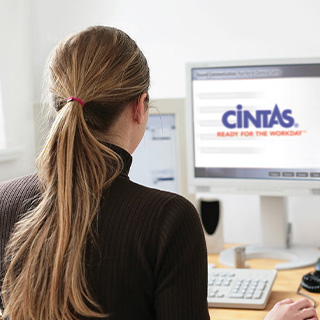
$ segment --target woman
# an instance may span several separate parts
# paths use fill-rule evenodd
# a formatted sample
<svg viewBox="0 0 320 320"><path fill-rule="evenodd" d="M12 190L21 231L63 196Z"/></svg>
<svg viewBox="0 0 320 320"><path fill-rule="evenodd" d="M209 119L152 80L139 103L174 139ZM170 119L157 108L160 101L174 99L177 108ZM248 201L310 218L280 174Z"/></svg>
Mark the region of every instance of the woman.
<svg viewBox="0 0 320 320"><path fill-rule="evenodd" d="M209 319L206 297L207 283L207 260L205 242L197 212L189 202L177 195L149 188L133 183L128 177L132 154L143 136L148 118L149 69L145 58L133 40L120 30L100 26L91 28L70 37L59 45L52 56L48 65L48 83L50 103L58 112L46 144L38 160L38 173L0 184L0 252L2 288L4 315L12 320L30 319L34 320L105 319L176 319ZM280 305L271 312L270 319L284 319L289 313ZM305 304L303 308L310 311L314 310ZM284 317L272 318L282 312Z"/></svg>
<svg viewBox="0 0 320 320"><path fill-rule="evenodd" d="M57 111L57 116L38 162L38 174L25 177L2 184L0 190L1 262L6 244L5 264L1 266L2 275L6 271L2 287L2 297L5 308L4 313L12 319L81 319L85 318L136 319L209 319L206 301L206 249L198 216L191 204L179 196L141 186L130 181L128 175L133 153L143 136L148 118L148 92L150 81L147 61L135 42L120 30L106 27L92 27L63 41L54 52L48 65L48 75L49 101ZM14 230L9 241L9 234L15 224Z"/></svg>

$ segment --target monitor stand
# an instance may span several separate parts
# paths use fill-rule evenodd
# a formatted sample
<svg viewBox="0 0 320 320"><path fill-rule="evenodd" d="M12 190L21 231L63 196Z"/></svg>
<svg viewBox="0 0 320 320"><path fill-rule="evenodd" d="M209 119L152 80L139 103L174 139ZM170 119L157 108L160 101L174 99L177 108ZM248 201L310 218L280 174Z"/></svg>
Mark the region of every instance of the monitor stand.
<svg viewBox="0 0 320 320"><path fill-rule="evenodd" d="M302 246L291 246L291 226L288 222L287 209L287 198L279 196L260 196L261 228L261 245L253 245L245 246L245 259L265 258L270 259L287 260L289 261L274 265L277 270L293 269L314 265L320 257L320 250L317 248ZM230 248L220 252L219 262L227 266L235 267L234 258L234 248Z"/></svg>

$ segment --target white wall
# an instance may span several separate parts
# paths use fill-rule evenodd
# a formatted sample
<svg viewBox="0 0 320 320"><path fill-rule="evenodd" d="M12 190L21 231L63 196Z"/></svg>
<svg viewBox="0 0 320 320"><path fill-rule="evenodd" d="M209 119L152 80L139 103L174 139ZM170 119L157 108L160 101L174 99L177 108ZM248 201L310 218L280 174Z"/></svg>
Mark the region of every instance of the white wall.
<svg viewBox="0 0 320 320"><path fill-rule="evenodd" d="M219 197L223 205L224 221L224 229L225 241L229 243L259 243L260 237L260 205L258 196L229 195ZM319 197L288 197L288 218L292 225L292 239L294 244L308 245L318 247L320 246L320 235L319 231L320 219L319 209L320 205L320 201Z"/></svg>
<svg viewBox="0 0 320 320"><path fill-rule="evenodd" d="M308 57L320 56L320 20L318 16L320 9L320 2L316 0L258 0L165 0L161 1L147 0L67 0L13 0L0 2L0 31L8 30L8 34L0 34L0 68L6 115L10 125L10 137L27 148L28 153L14 163L0 163L0 180L32 171L29 159L34 158L32 128L32 93L35 102L40 100L43 66L48 53L61 37L92 24L103 24L115 26L123 29L137 41L149 60L152 76L151 98L157 99L168 98L184 98L186 94L185 83L185 62L197 61ZM223 196L222 199L225 217L225 237L227 242L258 242L259 234L257 226L259 222L257 197L251 196ZM320 245L318 227L320 220L318 210L320 200L316 198L304 199L294 198L289 201L289 214L294 224L294 236L296 240L309 244ZM17 23L17 16L21 18Z"/></svg>
<svg viewBox="0 0 320 320"><path fill-rule="evenodd" d="M56 1L42 0L34 0L35 6L34 32L36 36L36 54L38 66L42 64L50 48L63 36L92 24L105 24L115 26L123 29L136 40L146 55L151 65L152 77L151 98L180 98L185 97L185 62L199 61L253 59L300 57L310 57L319 56L320 44L320 20L318 16L320 9L320 2L316 0L265 0L261 1L249 0L229 0L225 1L213 0L165 0L161 1L147 0L132 1L128 0L94 0L90 1L82 0Z"/></svg>
<svg viewBox="0 0 320 320"><path fill-rule="evenodd" d="M13 1L1 1L0 8L0 81L2 97L3 111L5 119L5 129L7 149L5 154L1 151L0 164L0 181L16 177L35 170L34 161L35 156L34 151L34 120L33 107L34 101L33 90L32 63L31 18L31 0L15 0ZM2 159L13 156L13 160L7 162Z"/></svg>

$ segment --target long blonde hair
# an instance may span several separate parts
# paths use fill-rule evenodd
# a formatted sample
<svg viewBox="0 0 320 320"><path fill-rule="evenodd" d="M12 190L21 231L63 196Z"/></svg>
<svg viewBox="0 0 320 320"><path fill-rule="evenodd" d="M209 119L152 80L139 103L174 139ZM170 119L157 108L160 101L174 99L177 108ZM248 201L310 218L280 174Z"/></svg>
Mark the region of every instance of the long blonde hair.
<svg viewBox="0 0 320 320"><path fill-rule="evenodd" d="M5 262L6 272L2 288L2 297L5 307L3 317L12 320L69 320L81 317L92 317L101 318L107 316L99 305L86 279L85 260L87 242L93 240L93 221L99 208L103 188L108 187L121 171L122 162L118 155L95 138L96 134L106 132L127 106L138 99L143 92L147 92L150 84L149 71L146 59L134 41L122 31L108 27L98 26L89 28L62 41L55 50L48 64L48 84L50 101L58 112L52 127L46 144L38 160L39 181L41 193L37 206L26 214L16 225L6 250ZM76 96L85 102L84 108L76 101L66 102L69 96Z"/></svg>

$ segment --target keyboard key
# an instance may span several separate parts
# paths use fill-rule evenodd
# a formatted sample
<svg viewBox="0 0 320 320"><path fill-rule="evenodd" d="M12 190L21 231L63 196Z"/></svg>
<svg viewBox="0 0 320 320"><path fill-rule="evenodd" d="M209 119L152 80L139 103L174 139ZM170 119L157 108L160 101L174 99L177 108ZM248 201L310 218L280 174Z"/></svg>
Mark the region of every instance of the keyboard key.
<svg viewBox="0 0 320 320"><path fill-rule="evenodd" d="M231 298L244 298L244 293L232 293L228 296Z"/></svg>
<svg viewBox="0 0 320 320"><path fill-rule="evenodd" d="M254 299L260 299L262 295L262 290L256 290L253 296Z"/></svg>

